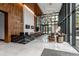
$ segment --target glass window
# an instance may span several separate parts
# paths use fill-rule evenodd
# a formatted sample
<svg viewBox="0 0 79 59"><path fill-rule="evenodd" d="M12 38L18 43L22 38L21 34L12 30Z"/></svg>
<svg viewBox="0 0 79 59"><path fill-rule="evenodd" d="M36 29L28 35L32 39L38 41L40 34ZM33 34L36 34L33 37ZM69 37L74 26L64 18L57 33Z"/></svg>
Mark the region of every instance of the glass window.
<svg viewBox="0 0 79 59"><path fill-rule="evenodd" d="M41 26L40 24L41 28L41 31L44 33L54 33L54 31L53 31L55 27L55 25L58 25L58 14L54 15L56 14L52 15L45 15L41 16L40 20L41 24L40 22ZM39 23L39 22L38 21L38 23Z"/></svg>

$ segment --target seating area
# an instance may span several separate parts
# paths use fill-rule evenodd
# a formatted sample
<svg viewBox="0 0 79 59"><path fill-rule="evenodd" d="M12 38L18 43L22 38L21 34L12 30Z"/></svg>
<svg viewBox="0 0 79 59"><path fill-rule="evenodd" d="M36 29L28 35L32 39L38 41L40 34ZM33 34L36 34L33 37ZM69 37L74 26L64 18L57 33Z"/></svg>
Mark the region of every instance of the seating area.
<svg viewBox="0 0 79 59"><path fill-rule="evenodd" d="M1 55L4 56L25 56L23 55L28 56L54 56L54 55L56 56L71 55L70 53L75 53L79 54L79 23L79 4L77 3L52 3L47 1L45 1L49 3L43 3L36 1L36 3L27 2L13 3L0 3L0 57ZM66 52L71 52L69 53Z"/></svg>
<svg viewBox="0 0 79 59"><path fill-rule="evenodd" d="M54 41L55 41L55 39L54 34L52 34L48 36L48 38L49 42Z"/></svg>
<svg viewBox="0 0 79 59"><path fill-rule="evenodd" d="M59 34L61 35L56 34L56 36L53 32L52 34L48 36L49 43L50 42L56 42L60 43L64 42L64 40L65 34L63 33Z"/></svg>
<svg viewBox="0 0 79 59"><path fill-rule="evenodd" d="M29 42L42 35L44 35L40 32L34 33L31 33L29 36L27 31L26 33L22 32L18 35L11 35L11 41L17 43L25 44Z"/></svg>
<svg viewBox="0 0 79 59"><path fill-rule="evenodd" d="M44 34L40 32L35 32L37 33L31 33L30 35L34 37L38 37Z"/></svg>

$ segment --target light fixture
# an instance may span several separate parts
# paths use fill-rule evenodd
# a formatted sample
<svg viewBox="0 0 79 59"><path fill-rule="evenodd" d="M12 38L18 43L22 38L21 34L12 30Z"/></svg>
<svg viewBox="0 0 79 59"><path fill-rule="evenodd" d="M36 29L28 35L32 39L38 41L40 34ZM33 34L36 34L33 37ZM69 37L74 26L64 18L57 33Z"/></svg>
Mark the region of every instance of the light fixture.
<svg viewBox="0 0 79 59"><path fill-rule="evenodd" d="M24 4L24 6L27 10L28 9L28 11L32 13L34 15L35 15L33 11L29 8L27 7L28 6Z"/></svg>
<svg viewBox="0 0 79 59"><path fill-rule="evenodd" d="M26 8L26 10L27 8L29 12L30 12L35 16L36 16L32 10L26 5L21 3L19 3L21 6Z"/></svg>

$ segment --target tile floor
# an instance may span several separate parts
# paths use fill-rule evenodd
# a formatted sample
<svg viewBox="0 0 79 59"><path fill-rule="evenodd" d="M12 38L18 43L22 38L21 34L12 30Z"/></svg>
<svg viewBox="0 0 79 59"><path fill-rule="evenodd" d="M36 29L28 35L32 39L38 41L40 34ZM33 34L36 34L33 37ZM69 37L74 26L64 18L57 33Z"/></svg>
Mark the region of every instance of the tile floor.
<svg viewBox="0 0 79 59"><path fill-rule="evenodd" d="M42 35L44 36L39 37L27 44L23 44L13 43L8 43L0 42L0 56L40 56L44 48L53 49L63 51L74 53L78 53L76 50L67 43L65 42L61 43L57 43L53 42L49 43L47 39L48 35Z"/></svg>

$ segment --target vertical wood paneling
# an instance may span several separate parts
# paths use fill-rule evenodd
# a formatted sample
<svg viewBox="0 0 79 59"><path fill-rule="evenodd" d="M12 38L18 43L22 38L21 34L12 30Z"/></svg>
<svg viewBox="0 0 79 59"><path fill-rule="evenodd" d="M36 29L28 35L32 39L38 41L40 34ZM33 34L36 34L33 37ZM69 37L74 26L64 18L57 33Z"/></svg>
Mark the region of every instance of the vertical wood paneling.
<svg viewBox="0 0 79 59"><path fill-rule="evenodd" d="M6 42L10 42L11 40L11 35L20 34L18 33L23 32L23 7L18 4L13 3L15 4L11 3L7 3L3 4L5 3L0 3L0 10L4 11L8 13L8 40L7 38ZM5 30L7 30L6 28Z"/></svg>
<svg viewBox="0 0 79 59"><path fill-rule="evenodd" d="M17 3L18 4L14 3L0 3L0 10L4 11L8 13L8 23L7 21L8 25L7 27L9 27L5 30L8 30L7 35L8 35L7 40L4 41L9 42L11 41L11 35L17 35L21 32L23 32L23 6L21 6L21 5ZM26 3L26 4L36 15L37 16L41 15L42 13L41 9L39 7L36 3ZM36 21L36 18L33 20Z"/></svg>

